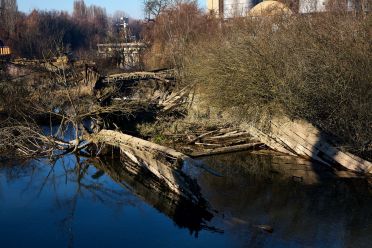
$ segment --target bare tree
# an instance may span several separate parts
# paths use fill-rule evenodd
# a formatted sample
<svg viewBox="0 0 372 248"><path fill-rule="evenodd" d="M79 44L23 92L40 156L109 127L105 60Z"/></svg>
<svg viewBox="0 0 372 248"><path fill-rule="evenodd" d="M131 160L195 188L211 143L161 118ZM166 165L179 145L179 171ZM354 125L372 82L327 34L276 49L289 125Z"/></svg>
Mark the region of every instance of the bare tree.
<svg viewBox="0 0 372 248"><path fill-rule="evenodd" d="M15 26L17 21L18 11L17 1L15 0L0 0L0 22L4 29L8 31L11 35L15 30Z"/></svg>
<svg viewBox="0 0 372 248"><path fill-rule="evenodd" d="M144 0L144 10L146 18L151 19L155 18L166 8L170 5L171 1L172 0Z"/></svg>
<svg viewBox="0 0 372 248"><path fill-rule="evenodd" d="M188 3L195 3L195 5L197 1L193 0L144 0L144 10L146 18L151 19L155 19L162 12L166 9L179 4Z"/></svg>

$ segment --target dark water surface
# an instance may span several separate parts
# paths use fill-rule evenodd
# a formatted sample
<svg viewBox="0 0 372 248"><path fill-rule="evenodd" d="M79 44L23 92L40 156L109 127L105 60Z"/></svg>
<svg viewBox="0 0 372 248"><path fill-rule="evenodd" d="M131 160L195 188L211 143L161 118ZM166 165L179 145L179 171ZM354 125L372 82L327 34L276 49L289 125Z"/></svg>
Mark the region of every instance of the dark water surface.
<svg viewBox="0 0 372 248"><path fill-rule="evenodd" d="M0 168L0 247L192 247L372 247L372 194L367 184L362 179L325 179L309 165L298 160L240 153L208 158L200 161L222 174L222 178L203 172L196 173L203 194L211 206L209 211L196 210L185 203L179 203L165 194L160 195L141 184L139 179L131 176L117 164L95 166L90 162L70 156L59 160L52 165L46 160L34 161L23 164L1 163ZM268 225L273 232L262 231L259 225Z"/></svg>

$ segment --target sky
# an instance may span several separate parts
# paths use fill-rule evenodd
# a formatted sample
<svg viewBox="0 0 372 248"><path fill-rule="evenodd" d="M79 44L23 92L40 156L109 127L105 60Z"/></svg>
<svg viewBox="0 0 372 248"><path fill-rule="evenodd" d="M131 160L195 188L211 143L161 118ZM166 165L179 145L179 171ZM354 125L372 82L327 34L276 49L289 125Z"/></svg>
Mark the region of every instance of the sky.
<svg viewBox="0 0 372 248"><path fill-rule="evenodd" d="M112 14L117 10L126 12L130 17L135 18L142 19L144 15L143 12L143 0L85 0L85 4L89 5L94 4L106 8L108 14ZM18 7L20 11L28 13L34 9L45 10L65 10L71 12L72 10L74 0L18 0ZM200 6L204 8L206 5L206 0L198 0Z"/></svg>

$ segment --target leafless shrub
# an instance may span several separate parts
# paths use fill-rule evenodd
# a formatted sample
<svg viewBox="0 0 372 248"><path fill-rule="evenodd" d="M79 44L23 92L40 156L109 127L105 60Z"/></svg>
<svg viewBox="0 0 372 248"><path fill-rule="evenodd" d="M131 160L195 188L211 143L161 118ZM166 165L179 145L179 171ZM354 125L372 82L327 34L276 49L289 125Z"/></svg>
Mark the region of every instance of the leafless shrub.
<svg viewBox="0 0 372 248"><path fill-rule="evenodd" d="M296 15L289 17L280 16L260 19L240 19L226 25L219 34L197 44L187 58L186 73L188 82L197 83L199 91L209 104L246 120L257 123L266 120L263 124L267 123L273 116L286 115L292 118L303 118L318 126L327 132L335 134L342 139L341 144L350 150L359 154L368 153L366 144L372 140L372 74L371 19L371 15L361 16L339 12L311 15Z"/></svg>
<svg viewBox="0 0 372 248"><path fill-rule="evenodd" d="M137 106L124 102L119 102L106 106L102 106L93 94L93 85L84 79L84 74L80 69L70 65L48 65L52 71L43 71L44 63L39 63L32 72L39 76L36 84L33 77L12 78L4 73L0 79L0 109L7 118L0 123L0 156L34 157L39 156L58 156L63 153L78 153L88 145L84 138L91 130L86 120L93 118L97 119L104 115L113 113L127 116Z"/></svg>
<svg viewBox="0 0 372 248"><path fill-rule="evenodd" d="M147 69L160 68L166 67L180 69L177 71L182 72L181 68L183 67L183 59L189 48L198 40L202 37L214 32L217 26L217 20L208 16L203 14L203 12L194 1L173 1L158 14L155 22L147 24L143 31L143 35L145 42L149 43L149 48L144 57L145 65Z"/></svg>

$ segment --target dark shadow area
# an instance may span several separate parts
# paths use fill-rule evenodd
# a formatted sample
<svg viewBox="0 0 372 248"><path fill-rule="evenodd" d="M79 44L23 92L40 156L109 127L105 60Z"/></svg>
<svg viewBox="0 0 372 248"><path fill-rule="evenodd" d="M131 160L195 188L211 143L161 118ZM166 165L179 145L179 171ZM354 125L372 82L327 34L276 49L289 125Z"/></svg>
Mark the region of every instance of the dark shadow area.
<svg viewBox="0 0 372 248"><path fill-rule="evenodd" d="M137 125L148 123L155 123L158 109L155 105L150 105L143 109L139 109L129 114L129 115L121 113L113 113L101 115L101 116L104 121L104 128L114 130L119 129L129 134L138 136L139 134L137 129Z"/></svg>
<svg viewBox="0 0 372 248"><path fill-rule="evenodd" d="M216 228L209 224L214 215L205 201L201 198L197 204L173 192L161 181L145 168L132 163L129 159L121 158L117 156L114 158L106 157L99 162L97 160L94 164L112 178L116 182L124 187L129 188L131 192L136 195L172 220L179 228L187 228L192 236L198 237L199 233L203 230L212 232L223 233L223 230ZM195 188L194 182L190 181L188 186L193 187L192 192L197 192L201 190ZM187 175L178 175L178 177L182 177L183 183L185 179L189 179Z"/></svg>
<svg viewBox="0 0 372 248"><path fill-rule="evenodd" d="M312 157L311 163L313 170L317 175L319 180L324 181L330 179L325 175L324 171L328 171L328 173L332 173L336 177L343 174L342 172L346 173L345 180L354 180L357 176L365 177L366 182L370 175L366 175L362 163L355 157L351 157L343 151L337 148L337 143L337 138L327 133L320 131L318 138L315 144L313 145L311 159ZM342 164L336 161L342 161Z"/></svg>
<svg viewBox="0 0 372 248"><path fill-rule="evenodd" d="M123 112L113 112L109 114L102 114L101 117L103 121L103 127L107 129L118 129L132 134L139 135L137 128L138 125L155 122L162 107L158 105L164 98L170 94L175 86L175 78L166 75L162 75L162 70L153 73L161 73L156 75L149 72L142 75L139 71L138 73L122 75L123 74L114 75L111 77L100 77L94 87L94 95L102 106L110 106L116 103L125 103L136 107L127 113L125 109ZM178 113L173 113L175 117Z"/></svg>
<svg viewBox="0 0 372 248"><path fill-rule="evenodd" d="M231 155L223 155L206 158L201 161L224 176L216 178L208 174L201 174L198 179L201 186L203 195L220 214L214 218L221 220L225 226L225 233L232 236L231 246L258 247L368 247L372 241L370 234L372 230L372 215L370 209L372 205L372 194L367 181L361 178L345 179L333 175L332 171L325 171L321 168L314 170L314 164L302 159L284 156L256 155L242 152ZM273 234L263 233L257 226L266 225L273 227Z"/></svg>
<svg viewBox="0 0 372 248"><path fill-rule="evenodd" d="M369 247L371 243L372 203L372 193L366 182L358 178L345 180L329 173L329 177L326 181L320 180L308 161L286 156L270 156L245 152L209 157L198 161L223 175L219 178L208 173L200 172L196 176L201 193L210 206L192 204L166 188L163 183L146 170L116 156L115 150L112 157L94 161L68 156L51 164L47 160L37 161L22 164L14 161L2 162L0 166L0 212L2 243L3 247L102 247L102 243L109 248L127 244L138 247L150 246L161 247L169 245L173 247L344 247ZM258 227L267 225L272 228L272 232L266 232Z"/></svg>

